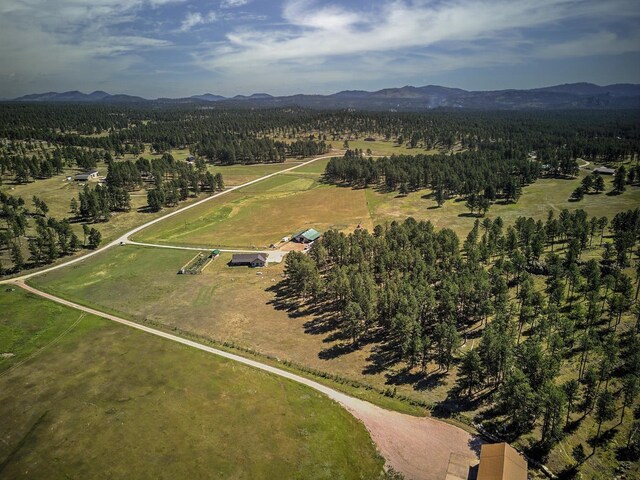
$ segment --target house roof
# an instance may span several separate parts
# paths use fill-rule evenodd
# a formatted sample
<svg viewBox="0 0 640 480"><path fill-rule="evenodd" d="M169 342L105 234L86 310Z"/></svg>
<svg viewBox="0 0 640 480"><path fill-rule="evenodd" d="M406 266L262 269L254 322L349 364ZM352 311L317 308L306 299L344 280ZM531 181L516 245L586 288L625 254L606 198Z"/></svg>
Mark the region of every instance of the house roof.
<svg viewBox="0 0 640 480"><path fill-rule="evenodd" d="M616 170L608 167L601 166L596 168L592 171L599 173L611 174L615 174Z"/></svg>
<svg viewBox="0 0 640 480"><path fill-rule="evenodd" d="M99 174L97 169L93 169L76 175L75 176L76 179L87 178L90 176Z"/></svg>
<svg viewBox="0 0 640 480"><path fill-rule="evenodd" d="M262 253L243 253L241 254L233 254L232 259L232 263L251 263L255 261L260 261L266 264L267 258L266 254Z"/></svg>
<svg viewBox="0 0 640 480"><path fill-rule="evenodd" d="M512 447L506 443L498 443L496 444L483 444L481 448L480 461L477 480L527 480L527 461Z"/></svg>

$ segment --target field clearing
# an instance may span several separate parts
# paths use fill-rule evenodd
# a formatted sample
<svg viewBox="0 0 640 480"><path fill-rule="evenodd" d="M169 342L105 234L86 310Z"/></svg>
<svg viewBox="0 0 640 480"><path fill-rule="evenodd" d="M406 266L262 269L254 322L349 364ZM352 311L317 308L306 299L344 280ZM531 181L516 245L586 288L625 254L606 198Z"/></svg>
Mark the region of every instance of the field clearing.
<svg viewBox="0 0 640 480"><path fill-rule="evenodd" d="M275 173L299 164L303 160L288 160L282 163L266 164L238 165L221 166L217 165L208 165L207 168L212 174L222 173L224 181L226 187L239 185L269 174Z"/></svg>
<svg viewBox="0 0 640 480"><path fill-rule="evenodd" d="M202 205L152 226L136 235L135 240L140 242L182 245L264 248L301 229L311 227L321 231L333 228L350 231L361 225L366 228L373 228L367 208L364 190L343 189L318 183L316 179L307 175L295 175L283 174L244 188Z"/></svg>
<svg viewBox="0 0 640 480"><path fill-rule="evenodd" d="M46 179L40 179L24 184L14 184L12 180L3 179L4 184L0 188L4 192L16 197L22 197L29 208L33 208L32 199L34 195L45 201L49 207L49 211L48 215L60 219L70 216L69 208L71 198L77 197L85 183L84 182L66 181L67 176L73 176L82 172L78 168L65 168L62 174ZM103 163L97 167L101 175L106 175L106 167ZM92 181L91 186L96 185Z"/></svg>
<svg viewBox="0 0 640 480"><path fill-rule="evenodd" d="M557 215L564 207L570 210L583 209L591 216L606 216L611 220L616 213L639 207L640 203L640 188L629 185L622 195L606 195L612 188L612 178L605 177L606 191L600 194L587 194L581 202L569 202L572 191L580 184L581 179L589 173L581 169L578 179L540 179L533 184L523 188L523 193L517 203L499 204L492 205L486 216L491 219L501 216L507 226L513 224L519 216L531 217L545 221L549 210L554 210ZM464 200L448 199L440 209L428 189L410 193L406 196L399 196L397 192L387 193L380 193L368 188L366 194L369 207L374 223L381 223L391 220L401 220L411 215L418 220L429 220L438 228L450 228L464 239L478 217L470 216Z"/></svg>
<svg viewBox="0 0 640 480"><path fill-rule="evenodd" d="M60 306L18 290L0 293L0 328L12 332L8 342L3 338L2 348L20 351L20 358L28 360L7 370L5 362L0 380L0 414L3 419L0 471L5 478L204 478L268 479L272 478L343 479L378 478L382 469L382 462L365 428L340 406L311 389L261 371ZM43 310L51 315L45 325L34 321Z"/></svg>
<svg viewBox="0 0 640 480"><path fill-rule="evenodd" d="M78 199L78 195L86 183L82 182L66 181L67 176L73 176L81 171L76 168L66 168L62 174L51 178L38 180L25 184L13 184L10 179L4 178L5 184L0 186L2 191L14 196L23 198L29 209L33 209L32 198L35 195L46 202L49 208L48 216L60 219L71 217L70 202L72 198ZM148 212L144 210L147 205L147 191L145 187L131 192L131 210L127 212L113 212L109 221L90 224L102 233L102 244L107 243L117 238L125 232L139 225L204 198L207 194L201 194L198 198L192 197L174 207L166 207L158 212ZM214 173L219 172L223 174L223 178L227 187L244 183L269 174L274 173L298 164L298 161L288 161L280 164L269 164L218 166L211 166L207 167ZM9 256L9 251L5 250L0 253L0 261L5 269L13 264ZM84 235L81 222L72 223L73 230L82 241ZM103 162L97 166L101 176L107 175L107 167ZM27 247L27 242L23 242L23 254L26 259L30 255ZM298 183L310 185L314 181L306 180ZM95 188L96 182L89 182L90 188ZM34 223L32 219L30 223L33 227ZM56 263L65 259L58 259Z"/></svg>
<svg viewBox="0 0 640 480"><path fill-rule="evenodd" d="M99 309L140 321L148 320L222 342L226 341L311 368L329 372L368 383L383 389L388 387L384 373L369 374L364 372L373 353L371 344L357 350L341 351L343 340L332 335L326 319L303 315L290 316L286 308L274 304L276 297L274 287L281 280L284 266L280 264L257 270L244 267L227 267L231 254L221 254L201 275L177 275L177 270L193 256L193 251L168 250L128 245L99 254L91 260L33 278L30 283L53 294ZM420 400L431 401L442 398L449 385L438 385L434 388L415 390L411 384L397 384L397 391Z"/></svg>
<svg viewBox="0 0 640 480"><path fill-rule="evenodd" d="M440 153L440 151L436 149L427 149L418 147L414 148L411 148L405 144L399 145L393 141L387 141L378 139L372 142L361 140L349 140L349 148L352 150L357 148L366 152L369 148L373 155L381 155L385 156L398 155L414 155L423 154L430 155ZM342 147L342 141L332 142L335 147Z"/></svg>

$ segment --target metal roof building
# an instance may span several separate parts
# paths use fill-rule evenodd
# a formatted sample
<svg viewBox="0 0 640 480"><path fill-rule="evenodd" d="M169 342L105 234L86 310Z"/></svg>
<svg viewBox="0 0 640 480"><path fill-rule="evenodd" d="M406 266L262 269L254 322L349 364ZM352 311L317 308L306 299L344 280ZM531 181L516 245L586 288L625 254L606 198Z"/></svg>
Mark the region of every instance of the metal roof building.
<svg viewBox="0 0 640 480"><path fill-rule="evenodd" d="M308 229L297 233L292 237L295 241L303 243L309 243L314 241L320 237L321 235L319 232L312 228Z"/></svg>

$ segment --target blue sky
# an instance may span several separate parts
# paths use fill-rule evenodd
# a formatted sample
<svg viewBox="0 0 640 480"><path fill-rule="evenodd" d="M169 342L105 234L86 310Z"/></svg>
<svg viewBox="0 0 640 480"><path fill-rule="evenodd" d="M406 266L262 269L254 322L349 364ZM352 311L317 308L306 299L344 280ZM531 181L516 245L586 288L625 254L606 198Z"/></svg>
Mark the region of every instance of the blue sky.
<svg viewBox="0 0 640 480"><path fill-rule="evenodd" d="M636 0L459 0L329 1L317 0L91 0L1 0L0 5L0 98L38 92L75 90L133 94L153 98L160 96L178 97L208 92L227 96L265 91L277 95L300 93L330 93L345 89L376 89L395 86L437 84L468 89L526 88L580 81L599 83L640 83L640 2Z"/></svg>

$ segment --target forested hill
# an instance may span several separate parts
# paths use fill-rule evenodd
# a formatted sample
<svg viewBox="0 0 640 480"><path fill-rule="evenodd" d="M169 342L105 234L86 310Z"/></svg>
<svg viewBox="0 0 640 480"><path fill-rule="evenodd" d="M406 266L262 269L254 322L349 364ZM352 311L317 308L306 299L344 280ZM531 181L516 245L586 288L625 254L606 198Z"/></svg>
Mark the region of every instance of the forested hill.
<svg viewBox="0 0 640 480"><path fill-rule="evenodd" d="M575 83L527 90L510 89L491 91L474 91L430 85L421 87L406 86L399 88L388 88L376 91L348 90L328 95L304 94L285 96L272 96L267 94L239 95L229 98L214 94L195 95L185 98L162 98L150 100L137 96L125 95L112 95L102 91L97 91L90 94L74 91L60 93L52 92L24 95L13 100L21 102L114 103L150 103L155 105L202 104L218 107L240 107L261 108L292 106L320 109L346 108L364 110L420 111L437 108L474 109L484 110L561 109L640 108L640 84L618 84L603 86L587 83Z"/></svg>

